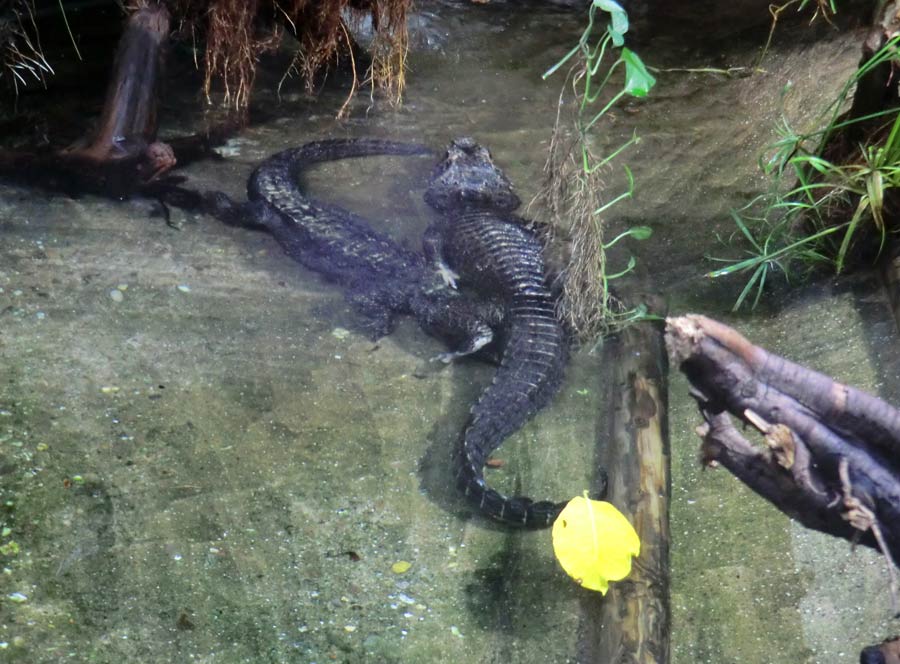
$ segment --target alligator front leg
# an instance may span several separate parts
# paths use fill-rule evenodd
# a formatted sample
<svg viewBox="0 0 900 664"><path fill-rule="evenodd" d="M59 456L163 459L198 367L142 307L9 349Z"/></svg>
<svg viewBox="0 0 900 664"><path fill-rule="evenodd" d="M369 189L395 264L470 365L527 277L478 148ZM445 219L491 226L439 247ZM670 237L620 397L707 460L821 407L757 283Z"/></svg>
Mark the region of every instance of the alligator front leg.
<svg viewBox="0 0 900 664"><path fill-rule="evenodd" d="M443 254L443 232L440 225L432 225L427 228L423 236L423 248L426 259L433 267L445 286L454 289L458 288L457 282L460 277L447 263Z"/></svg>
<svg viewBox="0 0 900 664"><path fill-rule="evenodd" d="M363 319L363 327L373 342L389 334L394 330L396 314L402 309L401 303L396 301L396 297L379 285L365 284L366 285L353 284L344 295L353 308Z"/></svg>

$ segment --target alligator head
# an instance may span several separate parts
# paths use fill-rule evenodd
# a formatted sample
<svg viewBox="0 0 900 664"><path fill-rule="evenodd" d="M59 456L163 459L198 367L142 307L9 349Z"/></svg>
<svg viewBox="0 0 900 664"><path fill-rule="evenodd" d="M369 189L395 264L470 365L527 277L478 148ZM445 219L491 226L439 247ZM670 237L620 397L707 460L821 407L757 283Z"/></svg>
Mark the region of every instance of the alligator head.
<svg viewBox="0 0 900 664"><path fill-rule="evenodd" d="M452 140L444 158L436 167L424 196L427 203L437 211L455 211L468 208L486 208L496 211L511 211L519 207L520 201L514 192L512 185L505 175L494 163L488 150L469 137L463 137Z"/></svg>

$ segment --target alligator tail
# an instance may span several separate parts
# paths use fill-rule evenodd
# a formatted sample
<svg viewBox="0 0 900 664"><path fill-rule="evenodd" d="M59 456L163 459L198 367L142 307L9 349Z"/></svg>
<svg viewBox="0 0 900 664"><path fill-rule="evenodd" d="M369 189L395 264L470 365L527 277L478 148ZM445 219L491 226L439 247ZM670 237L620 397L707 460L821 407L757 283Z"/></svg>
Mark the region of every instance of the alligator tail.
<svg viewBox="0 0 900 664"><path fill-rule="evenodd" d="M248 197L257 210L255 220L272 234L290 256L329 279L351 287L385 284L396 281L414 284L422 282L425 267L424 259L420 254L403 246L388 235L372 228L366 219L347 210L315 201L298 187L298 178L305 168L317 163L341 159L374 155L411 155L430 154L430 150L422 145L372 139L337 139L313 142L283 151L265 160L252 174L248 183Z"/></svg>
<svg viewBox="0 0 900 664"><path fill-rule="evenodd" d="M253 173L248 182L248 197L252 200L267 198L267 192L295 189L294 183L303 169L316 164L350 158L373 156L399 156L434 155L434 151L425 145L378 139L363 138L361 139L329 139L310 142L301 146L284 150L266 159Z"/></svg>
<svg viewBox="0 0 900 664"><path fill-rule="evenodd" d="M518 429L553 398L561 385L567 357L565 337L555 318L552 301L545 294L514 298L510 313L512 320L509 339L501 364L491 384L473 407L469 423L463 434L458 456L457 482L471 503L484 514L501 522L531 528L550 527L564 506L565 502L539 501L523 496L507 496L492 488L486 482L483 469L489 455L502 444L505 438Z"/></svg>
<svg viewBox="0 0 900 664"><path fill-rule="evenodd" d="M525 496L507 496L488 486L483 476L482 470L475 464L464 458L458 477L458 481L468 500L479 509L481 513L503 523L534 529L545 528L551 526L567 502L537 501Z"/></svg>

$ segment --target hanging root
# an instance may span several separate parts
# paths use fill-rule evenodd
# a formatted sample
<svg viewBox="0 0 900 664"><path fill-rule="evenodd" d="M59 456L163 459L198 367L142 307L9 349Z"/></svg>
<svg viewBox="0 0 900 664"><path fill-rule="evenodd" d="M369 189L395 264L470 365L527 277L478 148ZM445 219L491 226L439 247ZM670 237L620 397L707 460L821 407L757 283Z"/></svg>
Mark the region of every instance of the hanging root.
<svg viewBox="0 0 900 664"><path fill-rule="evenodd" d="M406 21L412 0L254 0L173 0L185 33L205 35L206 43L204 63L204 92L209 100L217 83L222 85L222 103L241 113L246 113L259 59L262 54L276 50L287 32L297 41L294 56L279 84L279 91L286 81L295 75L302 77L308 91L313 92L318 75L347 58L353 67L353 84L348 103L359 87L353 41L347 22L370 15L376 35L372 45L372 61L365 78L374 88L386 90L392 103L398 103L404 87L404 74L408 44ZM346 102L339 111L339 117L347 112L349 106Z"/></svg>
<svg viewBox="0 0 900 664"><path fill-rule="evenodd" d="M379 27L374 41L370 48L372 60L367 72L366 81L370 84L371 96L377 88L383 90L392 105L400 106L405 85L406 64L409 45L408 33L406 29L407 17L413 0L396 0L392 2L376 1L376 9L378 16L376 23Z"/></svg>
<svg viewBox="0 0 900 664"><path fill-rule="evenodd" d="M12 0L0 14L0 59L3 75L12 86L16 95L32 81L45 85L47 75L52 75L54 71L43 55L34 16L33 0Z"/></svg>
<svg viewBox="0 0 900 664"><path fill-rule="evenodd" d="M282 30L276 25L266 36L257 36L253 25L259 10L259 0L219 0L210 6L208 14L206 52L203 91L209 101L214 79L220 79L224 87L223 104L244 113L249 103L250 94L255 76L257 60L260 54L275 48L281 40Z"/></svg>
<svg viewBox="0 0 900 664"><path fill-rule="evenodd" d="M562 295L557 309L561 319L583 343L589 343L610 330L620 306L609 292L606 278L607 262L603 243L605 222L595 211L601 206L601 195L604 185L600 169L589 171L584 167L583 150L587 155L587 163L596 163L585 138L580 135L574 122L562 118L562 109L573 104L564 104L565 85L559 101L557 118L551 138L548 156L543 169L544 181L542 189L530 205L539 205L547 211L550 220L548 244L565 243L567 251L562 272ZM577 98L577 83L583 72L572 74L574 94Z"/></svg>

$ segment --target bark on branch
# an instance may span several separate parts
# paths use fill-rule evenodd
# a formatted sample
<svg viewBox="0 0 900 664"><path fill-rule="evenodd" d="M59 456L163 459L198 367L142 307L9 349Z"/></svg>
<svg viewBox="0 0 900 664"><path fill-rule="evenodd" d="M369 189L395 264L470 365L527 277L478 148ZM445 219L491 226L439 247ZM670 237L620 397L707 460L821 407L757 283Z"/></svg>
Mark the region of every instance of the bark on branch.
<svg viewBox="0 0 900 664"><path fill-rule="evenodd" d="M698 430L703 440L703 457L706 463L720 463L753 490L808 527L882 550L895 560L900 559L900 412L881 400L770 353L754 345L731 328L702 316L693 315L667 319L666 341L672 361L687 375L705 422ZM735 428L731 415L764 435L765 447L754 446Z"/></svg>
<svg viewBox="0 0 900 664"><path fill-rule="evenodd" d="M0 176L19 182L74 194L88 192L118 197L124 197L141 190L152 192L161 177L176 165L176 152L182 160L209 154L209 149L239 128L236 122L227 122L203 136L184 137L168 144L157 141L159 91L170 27L170 14L162 4L143 8L131 14L119 43L103 109L97 128L88 137L63 150L39 153L0 151Z"/></svg>

